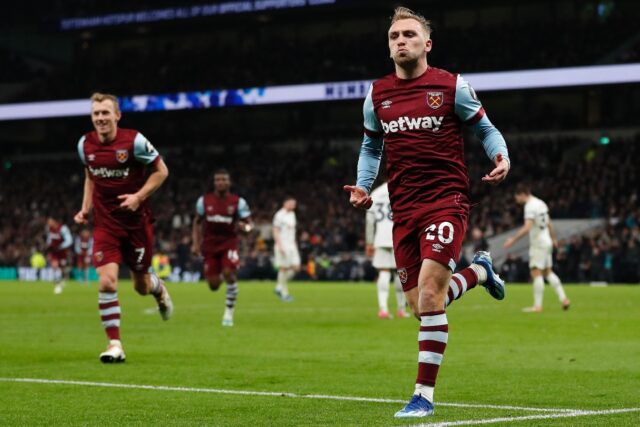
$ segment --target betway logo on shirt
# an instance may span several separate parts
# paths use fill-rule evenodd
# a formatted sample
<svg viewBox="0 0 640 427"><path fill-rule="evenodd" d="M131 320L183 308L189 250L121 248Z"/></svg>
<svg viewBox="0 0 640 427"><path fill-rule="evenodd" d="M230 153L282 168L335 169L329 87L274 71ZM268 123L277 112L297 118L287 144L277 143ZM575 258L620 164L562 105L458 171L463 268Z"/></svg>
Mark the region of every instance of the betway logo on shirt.
<svg viewBox="0 0 640 427"><path fill-rule="evenodd" d="M129 168L117 169L111 169L105 167L95 168L88 166L89 170L94 177L107 178L124 178L128 177L129 173Z"/></svg>
<svg viewBox="0 0 640 427"><path fill-rule="evenodd" d="M220 223L231 224L233 221L233 217L220 215L207 215L205 219L209 222Z"/></svg>
<svg viewBox="0 0 640 427"><path fill-rule="evenodd" d="M404 116L389 122L381 121L382 126L384 133L393 133L401 131L424 129L431 129L435 132L438 131L443 122L444 116L427 116L415 118Z"/></svg>

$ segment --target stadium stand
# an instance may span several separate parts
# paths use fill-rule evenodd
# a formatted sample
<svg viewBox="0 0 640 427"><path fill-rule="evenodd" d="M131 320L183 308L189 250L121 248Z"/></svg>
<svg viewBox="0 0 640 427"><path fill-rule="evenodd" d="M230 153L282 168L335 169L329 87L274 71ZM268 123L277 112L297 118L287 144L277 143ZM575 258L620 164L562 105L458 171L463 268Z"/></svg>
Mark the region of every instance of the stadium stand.
<svg viewBox="0 0 640 427"><path fill-rule="evenodd" d="M46 69L32 59L25 73L11 73L30 83L26 90L12 98L11 102L39 99L58 99L83 97L97 88L121 94L167 92L376 78L389 73L390 63L371 59L387 57L384 31L388 21L380 2L373 2L366 8L358 8L350 4L344 7L346 18L337 27L331 15L302 10L289 11L287 15L257 15L213 16L209 20L108 27L83 31L53 31L50 26L40 26L40 37L52 37L65 48L44 54L25 47L9 53L23 64L29 59L48 57L49 65ZM544 2L529 2L525 5L495 1L482 13L477 13L473 5L459 5L456 9L434 7L430 17L434 22L434 48L429 60L445 69L460 72L473 72L557 67L629 62L637 55L637 44L630 43L637 35L633 2L621 1L610 11L599 11L591 2L565 1L552 5ZM61 6L52 13L51 22L65 16L65 10L92 15L106 12L105 5ZM469 49L470 40L481 42L481 48ZM543 30L538 23L543 16L546 21ZM113 5L111 12L121 10L122 6ZM611 46L621 47L612 56ZM233 64L233 72L229 72L229 64ZM72 55L59 53L72 51Z"/></svg>

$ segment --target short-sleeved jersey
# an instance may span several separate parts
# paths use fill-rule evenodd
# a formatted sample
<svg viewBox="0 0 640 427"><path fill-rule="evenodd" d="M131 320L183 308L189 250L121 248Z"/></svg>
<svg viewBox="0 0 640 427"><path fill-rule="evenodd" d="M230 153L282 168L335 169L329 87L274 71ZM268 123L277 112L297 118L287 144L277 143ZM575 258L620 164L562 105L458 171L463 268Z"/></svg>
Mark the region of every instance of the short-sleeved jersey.
<svg viewBox="0 0 640 427"><path fill-rule="evenodd" d="M373 83L364 104L365 134L372 138L383 137L387 162L388 184L395 221L405 222L422 213L446 207L459 207L469 210L469 181L464 159L463 124L476 124L484 115L483 107L467 82L459 76L430 66L424 74L414 79L399 79L394 72Z"/></svg>
<svg viewBox="0 0 640 427"><path fill-rule="evenodd" d="M373 201L371 208L367 212L367 226L372 228L372 243L374 247L381 248L393 248L393 243L392 234L393 226L391 206L388 187L386 182L372 191L370 195Z"/></svg>
<svg viewBox="0 0 640 427"><path fill-rule="evenodd" d="M51 227L49 226L46 227L46 243L48 248L53 251L59 251L68 249L72 244L72 237L69 228L63 224L59 224Z"/></svg>
<svg viewBox="0 0 640 427"><path fill-rule="evenodd" d="M93 252L93 240L91 236L83 237L85 236L78 235L75 239L74 248L74 252L81 257L91 256Z"/></svg>
<svg viewBox="0 0 640 427"><path fill-rule="evenodd" d="M280 242L284 249L292 249L297 247L296 242L296 231L297 221L295 211L289 211L284 208L279 209L273 217L273 227L280 229Z"/></svg>
<svg viewBox="0 0 640 427"><path fill-rule="evenodd" d="M144 136L136 130L124 129L118 129L114 140L106 143L101 143L96 132L90 132L81 137L78 143L78 153L88 172L90 178L94 184L93 196L94 216L94 226L115 230L124 230L141 227L143 221L151 221L151 212L148 200L143 201L137 211L131 212L120 207L122 200L118 199L119 195L136 193L145 184L147 177L147 165L157 162L160 158L158 152Z"/></svg>
<svg viewBox="0 0 640 427"><path fill-rule="evenodd" d="M230 244L237 244L238 234L237 221L248 218L251 214L250 210L246 201L237 195L232 193L227 193L224 197L220 197L214 192L210 192L199 198L196 204L196 211L199 216L203 217L204 223L202 250L204 257L217 252L220 247L225 247Z"/></svg>
<svg viewBox="0 0 640 427"><path fill-rule="evenodd" d="M529 232L530 245L535 248L548 248L553 245L549 227L549 211L545 202L534 196L530 196L524 207L524 216L525 220L529 219L533 221L533 225Z"/></svg>

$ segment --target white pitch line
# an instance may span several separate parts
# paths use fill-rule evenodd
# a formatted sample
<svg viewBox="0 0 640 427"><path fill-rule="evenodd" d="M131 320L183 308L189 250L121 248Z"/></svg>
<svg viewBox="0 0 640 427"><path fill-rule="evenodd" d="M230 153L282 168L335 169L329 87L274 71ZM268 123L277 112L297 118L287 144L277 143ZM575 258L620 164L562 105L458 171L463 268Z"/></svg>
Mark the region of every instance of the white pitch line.
<svg viewBox="0 0 640 427"><path fill-rule="evenodd" d="M553 414L545 414L510 417L504 417L487 419L454 421L448 422L428 423L406 426L403 427L444 427L463 426L487 424L503 422L506 423L530 420L545 419L568 418L586 416L590 416L607 415L634 412L640 412L640 408L620 408L622 409L598 410L578 410L570 412L566 412Z"/></svg>
<svg viewBox="0 0 640 427"><path fill-rule="evenodd" d="M447 406L465 408L484 408L488 409L511 410L527 411L536 412L565 413L573 412L577 411L576 409L556 408L558 409L550 408L543 408L527 407L504 405L480 404L449 403L437 402L436 400L436 406Z"/></svg>
<svg viewBox="0 0 640 427"><path fill-rule="evenodd" d="M406 400L349 396L342 396L315 394L299 394L287 392L276 392L233 390L206 388L199 388L167 386L125 384L84 381L29 378L0 378L1 382L33 383L42 384L74 385L131 389L204 393L263 396L316 399L349 401L383 403L394 403L405 404ZM484 404L444 403L438 402L438 405L445 406L465 408L477 408L526 411L539 412L550 412L557 413L562 412L573 413L579 410L574 409L560 409L507 406Z"/></svg>

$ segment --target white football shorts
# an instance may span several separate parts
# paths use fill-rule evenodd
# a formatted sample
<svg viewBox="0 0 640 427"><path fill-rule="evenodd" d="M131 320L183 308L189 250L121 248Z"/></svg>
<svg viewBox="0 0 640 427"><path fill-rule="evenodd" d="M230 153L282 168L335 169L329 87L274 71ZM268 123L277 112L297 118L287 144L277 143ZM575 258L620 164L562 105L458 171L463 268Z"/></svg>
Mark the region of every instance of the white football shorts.
<svg viewBox="0 0 640 427"><path fill-rule="evenodd" d="M393 250L392 248L387 248L375 247L374 254L372 262L373 267L377 269L396 269L396 265Z"/></svg>
<svg viewBox="0 0 640 427"><path fill-rule="evenodd" d="M552 267L552 257L553 247L530 247L529 252L529 268L531 269L536 268L542 270Z"/></svg>
<svg viewBox="0 0 640 427"><path fill-rule="evenodd" d="M275 263L276 267L281 268L290 268L300 266L300 256L297 248L290 248L283 251L275 250Z"/></svg>

